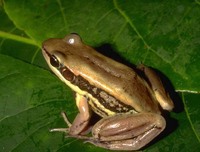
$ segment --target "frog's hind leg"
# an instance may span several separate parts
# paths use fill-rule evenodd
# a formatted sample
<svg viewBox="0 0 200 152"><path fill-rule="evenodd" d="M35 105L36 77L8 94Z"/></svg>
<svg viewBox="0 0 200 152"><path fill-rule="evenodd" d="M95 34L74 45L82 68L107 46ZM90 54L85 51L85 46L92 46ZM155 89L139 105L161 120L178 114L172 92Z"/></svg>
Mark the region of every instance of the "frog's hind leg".
<svg viewBox="0 0 200 152"><path fill-rule="evenodd" d="M160 78L153 69L150 68L142 64L138 65L137 68L143 72L147 78L154 93L157 100L162 107L164 109L170 111L173 109L174 105L170 97L169 96L169 95L164 88L164 87Z"/></svg>
<svg viewBox="0 0 200 152"><path fill-rule="evenodd" d="M140 149L146 145L150 142L163 131L166 125L165 119L160 115L159 114L151 113L139 113L135 114L129 114L117 115L110 117L104 118L97 122L93 128L92 132L94 137L86 141L100 147L113 150L136 150Z"/></svg>

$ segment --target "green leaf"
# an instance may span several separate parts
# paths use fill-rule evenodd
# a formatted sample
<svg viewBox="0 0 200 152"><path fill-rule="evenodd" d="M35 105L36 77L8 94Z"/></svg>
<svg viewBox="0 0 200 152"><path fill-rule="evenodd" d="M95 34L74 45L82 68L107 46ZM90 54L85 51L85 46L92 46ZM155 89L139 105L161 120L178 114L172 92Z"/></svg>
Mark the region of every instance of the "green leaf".
<svg viewBox="0 0 200 152"><path fill-rule="evenodd" d="M139 0L131 1L115 0L111 1L101 0L85 0L81 1L51 0L23 0L19 2L14 0L6 0L0 2L0 17L1 19L0 30L0 61L0 139L1 151L80 151L83 147L87 151L108 151L89 144L85 144L81 141L69 138L64 138L64 134L60 133L49 133L49 129L55 127L65 127L66 125L60 116L61 110L66 111L72 121L77 113L77 111L71 91L47 70L47 66L41 54L41 47L42 41L51 37L64 37L66 34L74 32L79 33L85 43L94 47L102 48L105 53L113 58L116 58L130 64L137 64L141 62L154 68L164 75L167 85L170 82L174 88L180 92L178 95L171 90L175 105L175 112L173 112L166 118L168 123L167 128L162 135L143 151L200 151L200 120L198 116L200 113L200 107L198 102L200 99L200 74L199 70L200 64L200 54L199 50L200 42L200 3L198 0L194 1L185 0L169 1L149 1Z"/></svg>

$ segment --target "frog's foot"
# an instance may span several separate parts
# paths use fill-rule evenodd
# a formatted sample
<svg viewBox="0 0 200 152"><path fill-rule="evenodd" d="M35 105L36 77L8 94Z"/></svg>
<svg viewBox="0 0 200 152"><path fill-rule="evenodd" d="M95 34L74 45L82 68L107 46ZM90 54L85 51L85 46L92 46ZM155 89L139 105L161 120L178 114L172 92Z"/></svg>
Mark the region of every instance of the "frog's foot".
<svg viewBox="0 0 200 152"><path fill-rule="evenodd" d="M50 132L63 132L67 134L69 133L70 128L72 125L68 119L66 114L64 113L66 112L61 112L61 114L64 120L68 127L69 128L56 128L50 129Z"/></svg>

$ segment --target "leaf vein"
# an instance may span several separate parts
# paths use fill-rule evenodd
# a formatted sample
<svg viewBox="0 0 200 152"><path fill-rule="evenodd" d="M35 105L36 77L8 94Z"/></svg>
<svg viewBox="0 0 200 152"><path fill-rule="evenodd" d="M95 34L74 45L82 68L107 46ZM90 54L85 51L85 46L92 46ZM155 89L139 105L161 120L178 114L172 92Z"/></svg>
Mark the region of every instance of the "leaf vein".
<svg viewBox="0 0 200 152"><path fill-rule="evenodd" d="M58 6L59 4L60 11L62 15L64 23L64 27L68 28L67 27L67 22L66 17L64 11L64 7L63 9L62 4L60 0L57 0Z"/></svg>
<svg viewBox="0 0 200 152"><path fill-rule="evenodd" d="M57 149L56 151L59 151L63 149L61 148L65 148L64 147L69 145L73 143L74 142L78 141L78 139L74 139L70 142L66 142L68 143L64 144Z"/></svg>
<svg viewBox="0 0 200 152"><path fill-rule="evenodd" d="M122 16L125 20L131 27L135 32L138 36L143 42L148 49L151 49L151 51L157 54L157 52L148 45L146 41L145 41L143 37L137 29L133 23L130 19L125 13L125 11L124 13L118 5L116 1L117 0L113 0L114 5L116 9Z"/></svg>
<svg viewBox="0 0 200 152"><path fill-rule="evenodd" d="M61 99L52 99L54 100L50 100L46 102L33 106L23 110L24 111L19 111L19 112L12 115L5 116L5 117L0 120L0 122L6 120L4 119L9 119L7 118L13 117L17 115L22 114L22 113L27 111L30 110L31 110L40 106L42 106L46 104L52 103L56 101L64 101Z"/></svg>
<svg viewBox="0 0 200 152"><path fill-rule="evenodd" d="M37 55L40 50L40 48L37 48L37 49L33 55L31 60L31 64L33 64L33 62L34 62Z"/></svg>
<svg viewBox="0 0 200 152"><path fill-rule="evenodd" d="M23 42L24 43L33 45L38 46L38 45L34 40L20 36L13 34L2 31L0 31L0 37L7 39L14 40L19 42Z"/></svg>
<svg viewBox="0 0 200 152"><path fill-rule="evenodd" d="M163 58L160 54L155 51L157 50L155 50L148 44L140 33L137 29L136 27L130 19L122 9L118 6L117 1L118 0L113 0L114 6L116 9L122 16L125 20L131 27L135 32L137 35L142 41L148 50L149 50L155 54L159 57L164 61L169 64L170 64L169 61L165 60L165 58Z"/></svg>
<svg viewBox="0 0 200 152"><path fill-rule="evenodd" d="M114 6L119 13L131 27L135 32L137 35L142 41L146 47L148 51L147 50L147 54L150 50L152 52L160 58L166 63L171 65L171 67L174 72L174 73L181 74L176 72L178 71L175 69L174 68L168 60L167 60L157 52L156 51L156 50L151 47L145 40L138 30L137 29L133 23L123 10L118 6L117 1L118 0L113 0L113 2Z"/></svg>
<svg viewBox="0 0 200 152"><path fill-rule="evenodd" d="M111 9L105 13L99 18L94 26L95 28L105 17L106 19L106 15L107 16L115 9Z"/></svg>
<svg viewBox="0 0 200 152"><path fill-rule="evenodd" d="M21 145L24 143L25 143L25 142L32 134L33 136L35 132L36 133L38 130L43 128L47 126L53 122L49 122L45 124L35 129L36 130L32 132L32 133L27 136L26 135L26 139L25 137L23 141L22 141L12 149L12 151L16 149ZM38 150L39 150L38 146L34 146L38 148ZM34 142L34 141L33 140L33 142Z"/></svg>
<svg viewBox="0 0 200 152"><path fill-rule="evenodd" d="M200 139L196 131L195 130L194 126L190 117L190 113L189 113L185 100L184 95L182 92L182 96L184 107L186 114L188 120L192 130L193 131L195 136L196 136L198 142L200 143Z"/></svg>
<svg viewBox="0 0 200 152"><path fill-rule="evenodd" d="M121 27L119 30L119 32L117 32L115 36L112 40L113 44L115 41L123 31L127 24L126 21Z"/></svg>

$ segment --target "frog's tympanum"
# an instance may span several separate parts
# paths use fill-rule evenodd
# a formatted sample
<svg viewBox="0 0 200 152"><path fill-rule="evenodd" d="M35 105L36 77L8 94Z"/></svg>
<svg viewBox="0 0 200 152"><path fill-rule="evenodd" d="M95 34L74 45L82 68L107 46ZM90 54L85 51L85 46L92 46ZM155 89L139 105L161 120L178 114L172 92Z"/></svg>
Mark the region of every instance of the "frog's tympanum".
<svg viewBox="0 0 200 152"><path fill-rule="evenodd" d="M161 109L171 111L174 106L169 96L166 92L160 79L153 70L143 65L138 66L135 70L102 55L89 46L85 45L77 34L70 34L62 39L54 38L46 40L43 44L43 54L50 68L60 79L74 91L76 92L76 102L79 112L72 124L68 120L65 114L62 113L65 120L69 128L55 128L50 131L63 131L67 133L67 137L72 137L85 140L97 146L113 150L138 150L150 142L165 129L166 122L161 113ZM86 132L91 117L92 111L102 117L92 128L92 136L87 136L82 132Z"/></svg>

